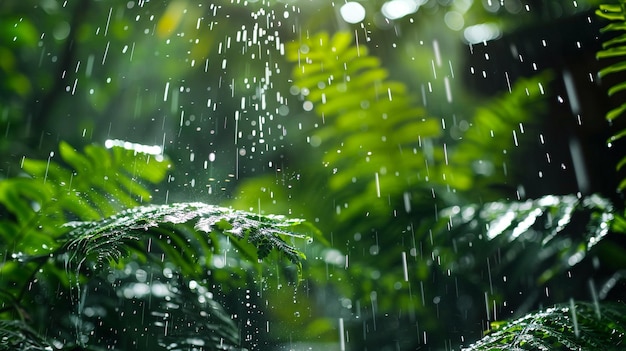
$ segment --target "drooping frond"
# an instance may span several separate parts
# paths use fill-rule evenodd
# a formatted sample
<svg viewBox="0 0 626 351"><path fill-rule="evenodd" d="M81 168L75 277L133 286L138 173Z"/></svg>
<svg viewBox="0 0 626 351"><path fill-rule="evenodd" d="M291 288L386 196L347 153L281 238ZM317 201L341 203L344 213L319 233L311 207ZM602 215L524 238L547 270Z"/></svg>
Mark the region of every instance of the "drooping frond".
<svg viewBox="0 0 626 351"><path fill-rule="evenodd" d="M122 349L139 341L150 349L171 350L241 350L241 325L237 325L237 318L223 308L214 295L239 287L247 280L235 272L235 267L262 269L259 261L275 251L285 256L300 269L305 254L295 246L300 239L306 244L312 239L304 233L317 233L302 220L275 215L260 215L202 203L178 203L169 205L156 205L137 207L98 221L71 221L62 228L67 234L56 239L63 245L48 255L31 257L16 255L2 265L2 284L15 280L16 292L12 297L9 290L2 291L10 300L0 299L1 312L9 321L5 330L0 329L12 346L26 345L21 350L48 350L46 342L70 348L74 345L90 350L100 350L113 344ZM10 319L31 313L23 301L30 300L24 293L33 294L54 304L60 299L78 309L48 309L49 318L59 319L52 338L36 332L29 336L29 328ZM37 276L25 274L23 268L34 263ZM126 330L127 323L145 325L142 329ZM236 264L228 263L225 256L235 257ZM218 252L220 245L229 246ZM33 341L28 345L21 339ZM140 307L142 314L135 315Z"/></svg>
<svg viewBox="0 0 626 351"><path fill-rule="evenodd" d="M472 225L484 228L487 241L502 236L506 237L506 241L513 241L539 224L545 232L541 241L545 246L570 224L576 212L588 210L595 211L586 228L586 249L589 249L603 238L608 232L613 216L613 209L611 204L608 200L596 195L582 198L572 195L557 196L553 195L548 195L538 199L519 202L492 202L482 206L470 205L459 208L446 209L443 213L450 218L452 226L472 223Z"/></svg>
<svg viewBox="0 0 626 351"><path fill-rule="evenodd" d="M583 260L587 253L608 234L614 219L612 204L606 199L596 195L581 198L571 195L559 196L550 195L537 199L518 202L501 201L478 205L456 206L442 211L441 225L434 233L438 242L444 243L454 240L457 248L461 252L454 256L462 258L465 251L479 262L487 260L491 257L498 257L498 266L491 267L493 274L500 270L508 272L510 280L514 281L516 276L527 277L531 272L537 274L538 283L544 283L565 270ZM450 264L459 267L464 266L456 261Z"/></svg>

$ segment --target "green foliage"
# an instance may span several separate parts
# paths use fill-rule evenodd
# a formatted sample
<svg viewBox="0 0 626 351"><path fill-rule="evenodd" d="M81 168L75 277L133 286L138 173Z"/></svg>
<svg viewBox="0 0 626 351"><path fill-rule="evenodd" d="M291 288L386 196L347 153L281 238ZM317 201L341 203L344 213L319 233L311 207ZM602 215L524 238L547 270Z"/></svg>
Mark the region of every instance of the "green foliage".
<svg viewBox="0 0 626 351"><path fill-rule="evenodd" d="M64 286L71 306L68 310L50 309L50 317L59 321L59 325L47 327L46 334L58 335L55 341L66 346L77 345L90 349L110 345L131 350L141 343L147 349L180 350L201 346L206 350L224 350L237 349L241 343L238 327L214 297L215 293L237 286L233 279L236 275L218 273L226 265L231 271L238 267L244 270L260 266L255 264L275 250L284 255L300 269L304 253L286 242L283 238L311 240L308 236L293 233L288 230L304 226L303 221L276 216L265 216L199 203L177 203L169 205L136 207L99 221L71 222L63 227L70 231L58 241L63 245L51 254L34 276L22 275L21 284L30 286L26 296L12 297L3 303L6 312L14 310L19 316L41 311L30 311L33 298L41 300L43 294L53 306L59 304L58 297L48 295L56 279ZM38 257L13 257L15 262L39 261ZM224 261L227 255L236 259L236 264ZM131 329L132 325L142 325L140 329ZM54 270L66 269L65 275ZM220 288L211 288L211 284L219 284ZM229 236L221 239L219 233Z"/></svg>
<svg viewBox="0 0 626 351"><path fill-rule="evenodd" d="M473 328L470 324L481 317L461 301L489 300L487 305L507 303L511 310L529 311L549 284L557 284L564 272L579 267L607 234L614 220L612 205L602 197L549 196L521 202L494 200L503 197L492 186L507 184L524 170L523 165L512 163L511 158L526 156L528 140L535 140L537 117L546 111L546 89L553 74L546 72L514 82L509 91L472 108L473 117L451 126L430 117L423 108L418 107L402 83L388 82L387 71L376 57L370 56L366 46L351 44L351 34L341 33L331 36L322 32L287 47L287 58L296 64L291 77L305 105L311 103L320 123L311 132L309 157L296 165L302 174L302 182L292 182L269 175L244 182L237 207L254 207L259 200L265 210L286 209L310 218L319 218L325 232L332 232L336 249L319 248L311 255L325 264L324 269L314 266L309 268L309 281L326 285L331 281L337 293L363 305L372 304L381 312L400 311L405 317L400 323L415 323L415 318L432 335L448 338L451 323L460 330ZM345 321L353 336L365 324L376 324L376 311L361 308L358 319ZM467 198L478 198L493 202L459 206ZM393 330L393 338L409 338L397 330ZM388 341L390 333L381 332L379 337ZM474 316L459 321L458 314ZM377 333L369 333L367 338L370 343ZM391 86L391 95L381 87Z"/></svg>
<svg viewBox="0 0 626 351"><path fill-rule="evenodd" d="M261 215L200 203L136 206L151 199L150 190L144 183L156 183L163 179L170 165L159 156L141 153L144 147L114 147L110 150L94 145L87 146L81 154L65 143L60 144L62 164L53 161L53 153L47 161L23 159L24 176L2 180L0 184L0 202L8 215L1 220L4 249L0 266L0 338L11 350L70 349L100 350L113 348L126 350L138 349L184 350L199 347L205 350L226 350L241 349L240 328L221 304L217 295L240 286L251 277L265 283L265 276L249 274L255 269L262 274L261 260L278 251L295 265L299 275L304 252L294 247L295 242L310 243L311 237L293 232L297 230L316 235L320 234L304 221L275 215Z"/></svg>
<svg viewBox="0 0 626 351"><path fill-rule="evenodd" d="M67 258L71 271L84 271L81 267L87 267L87 277L95 275L83 289L87 292L88 300L80 308L85 311L109 310L121 295L130 303L127 313L136 313L139 305L149 310L142 319L141 324L150 326L142 332L111 333L111 330L120 330L120 325L107 320L110 325L102 325L101 321L91 316L81 323L81 335L96 335L95 344L116 341L127 347L151 334L155 340L145 342L149 349L185 350L190 347L202 346L207 350L223 350L235 348L240 345L239 328L216 300L214 294L240 286L232 278L245 281L245 274L237 276L236 269L248 271L255 268L260 271L262 267L256 263L276 251L288 258L300 272L304 253L286 241L300 240L305 244L312 241L311 237L290 231L298 229L316 233L314 228L300 220L271 215L261 215L200 203L177 203L168 205L136 207L100 221L67 223L67 227L71 228L64 246L57 255ZM98 273L106 261L118 262L117 267L105 277ZM162 333L168 324L172 327L167 333ZM261 274L255 277L264 282ZM211 288L211 283L221 286ZM148 275L151 282L145 282ZM110 295L117 296L111 301ZM229 271L226 275L219 271Z"/></svg>
<svg viewBox="0 0 626 351"><path fill-rule="evenodd" d="M463 349L464 351L527 350L562 350L581 351L604 350L622 350L626 332L626 306L622 303L606 303L596 304L572 301L568 304L558 305L545 310L531 313L513 321L507 322L492 322L492 328L484 338L468 347Z"/></svg>
<svg viewBox="0 0 626 351"><path fill-rule="evenodd" d="M495 277L506 276L508 284L515 286L532 276L537 283L522 287L528 296L533 296L532 290L539 290L558 275L581 262L592 249L608 234L614 219L612 204L606 199L596 195L580 198L570 195L561 196L549 195L538 199L519 202L510 202L500 201L477 205L456 206L442 211L442 219L434 231L436 242L435 249L443 257L442 262L444 269L450 269L470 280L481 281L480 273L476 271L474 264L468 264L468 256L476 264L482 265L490 260L494 262L489 273ZM450 240L455 242L456 253L447 244Z"/></svg>
<svg viewBox="0 0 626 351"><path fill-rule="evenodd" d="M55 153L51 152L47 160L23 159L22 164L23 176L0 180L0 203L10 216L0 219L0 244L9 247L14 247L16 251L27 255L44 252L56 246L55 240L61 232L60 226L69 220L97 220L150 200L150 189L141 182L155 184L163 179L170 166L169 162L161 159L159 155L150 155L119 147L108 149L94 144L86 146L83 153L78 152L65 142L60 142L59 151L61 160L55 162Z"/></svg>
<svg viewBox="0 0 626 351"><path fill-rule="evenodd" d="M517 176L513 172L525 172L509 160L522 155L528 140L536 140L536 116L540 115L546 111L546 86L552 78L552 74L546 71L529 78L519 78L512 86L509 92L503 93L476 107L471 122L462 126L459 141L451 146L448 166L445 169L447 178L465 179L466 186L459 189L468 192L477 189L484 194L484 189L489 186L505 184L513 176Z"/></svg>
<svg viewBox="0 0 626 351"><path fill-rule="evenodd" d="M0 4L0 56L1 126L6 135L0 146L14 154L23 154L12 145L41 134L45 150L48 140L92 134L93 139L141 130L137 137L150 139L153 126L181 160L194 153L196 161L172 178L185 181L187 176L223 179L233 171L220 165L202 174L200 163L215 149L231 156L232 138L206 136L206 130L229 136L234 123L210 115L229 116L240 113L235 139L239 150L257 150L238 171L255 173L281 152L298 154L280 169L295 168L299 174L254 179L243 195L264 211L283 206L277 213L303 213L331 229L336 248L307 247L307 256L315 258L317 283L297 292L300 300L311 295L309 313L324 315L311 324L323 325L336 339L336 316L345 317L345 305L363 311L349 335L353 343L362 330L372 331L371 321L388 315L416 316L432 338L437 332L432 319L446 329L459 322L457 310L432 305L433 294L454 306L443 294L453 290L450 276L462 278L465 267L446 270L471 232L483 239L473 238L475 261L504 252L529 257L540 250L539 238L548 238L546 256L564 263L591 248L589 238L603 239L599 232L586 230L569 240L581 216L591 226L606 224L600 204L583 205L588 199L559 198L550 204L501 202L488 210L476 205L458 207L488 216L457 223L449 230L443 217L441 231L428 232L442 205L460 204L456 191L484 193L484 184L508 179L501 170L517 148L511 130L522 132L538 109L527 109L540 99L541 78L522 81L488 106L481 106L452 142L447 135L451 129L416 104L405 84L388 80L389 71L362 45L349 45L351 35L318 36L287 48L288 55L298 49L301 63L294 74L303 99L313 103L323 125L309 138L318 153L302 153L294 141L303 137L294 125L300 119L276 115L288 82L278 51L296 35L305 35L312 27L303 23L312 13L321 23L336 16L336 7L294 3L306 15L273 19L287 9L282 4L217 2L209 6L190 6L184 1L136 3L80 1L61 6L51 0L34 7L27 2L7 1ZM1 315L25 320L64 349L116 349L206 349L235 348L241 343L228 312L221 308L217 291L231 285L242 287L241 274L265 255L282 251L298 264L303 256L288 243L300 236L285 232L294 222L197 203L145 206L110 217L149 200L149 195L131 184L142 179L115 165L109 173L98 169L101 158L88 152L73 155L70 147L68 160L59 161L56 155L36 166L36 183L31 176L0 182L3 210L0 261ZM443 16L463 5L453 1L430 1L418 13L390 22L398 35L384 43L391 31L377 18L367 17L362 33L388 56L408 45L438 37L446 55ZM514 13L509 27L544 21L553 13L568 14L598 0L572 1L533 2L532 11L511 11L511 6L474 1L464 16L467 25L496 21L507 28L502 16ZM509 219L508 210L514 213L510 224L488 239L482 226ZM359 290L343 299L341 309L334 309L332 289ZM380 12L381 1L366 3L368 17ZM294 315L288 306L279 306L282 322ZM292 301L295 292L284 289L277 299ZM403 281L402 253L406 255L409 281ZM486 274L483 268L481 280L472 281L483 294ZM271 327L289 337L294 328ZM430 68L428 61L416 54L416 64ZM537 216L525 206L537 206L543 213ZM528 233L512 235L534 221ZM14 328L30 336L25 323ZM57 123L71 116L72 125ZM418 295L422 281L429 288ZM312 306L317 298L325 310ZM66 220L79 221L62 228ZM261 151L260 137L268 147ZM264 99L276 92L278 99ZM566 228L554 229L560 221Z"/></svg>
<svg viewBox="0 0 626 351"><path fill-rule="evenodd" d="M332 36L323 32L287 46L287 59L297 64L292 72L293 81L305 103L311 103L322 123L311 133L310 140L312 157L319 157L319 161L326 169L326 174L313 169L317 174L312 180L331 193L337 205L337 214L342 221L350 221L366 213L370 219L379 216L381 221L400 206L410 215L411 209L421 210L429 206L457 202L462 194L475 198L474 193L490 200L497 198L489 186L505 184L513 172L523 172L513 164L506 164L511 157L522 154L528 139L536 137L532 132L533 118L545 111L545 88L552 75L548 72L526 79L520 79L513 84L510 91L494 98L482 105L473 107L473 117L451 126L430 116L415 100L404 83L389 80L388 72L377 57L370 55L366 46L352 43L352 35L343 31ZM359 227L359 223L352 223L353 230L368 230ZM275 185L272 194L277 193Z"/></svg>
<svg viewBox="0 0 626 351"><path fill-rule="evenodd" d="M343 211L347 217L352 213L365 213L369 211L388 211L385 207L369 207L370 199L374 197L382 198L403 196L405 182L412 185L421 184L429 179L428 166L436 167L436 163L443 159L443 150L433 150L432 139L440 135L439 121L427 116L426 111L415 103L405 84L388 79L388 71L382 67L379 59L368 54L367 46L352 44L352 34L345 32L340 32L331 37L323 31L298 43L291 43L286 50L287 59L298 64L293 71L294 85L299 88L303 98L315 106L315 112L323 119L323 125L312 138L311 144L326 149L322 163L332 171L328 185L340 201L349 198L352 203ZM350 194L342 191L350 189Z"/></svg>
<svg viewBox="0 0 626 351"><path fill-rule="evenodd" d="M599 70L598 74L602 78L618 76L617 82L611 84L608 90L609 96L614 96L619 97L622 102L625 89L626 91L626 81L619 75L626 72L626 60L623 59L626 54L626 1L619 0L617 4L607 4L601 5L596 11L596 15L609 21L607 25L602 28L601 32L607 36L602 43L602 50L597 52L596 57L599 59L612 59L611 64ZM610 123L622 117L626 111L626 103L622 103L608 112L606 118ZM608 139L609 145L624 143L622 139L626 134L626 129L622 129ZM623 170L626 165L626 156L622 156L616 167L618 171ZM621 180L617 188L622 192L626 187L626 178Z"/></svg>

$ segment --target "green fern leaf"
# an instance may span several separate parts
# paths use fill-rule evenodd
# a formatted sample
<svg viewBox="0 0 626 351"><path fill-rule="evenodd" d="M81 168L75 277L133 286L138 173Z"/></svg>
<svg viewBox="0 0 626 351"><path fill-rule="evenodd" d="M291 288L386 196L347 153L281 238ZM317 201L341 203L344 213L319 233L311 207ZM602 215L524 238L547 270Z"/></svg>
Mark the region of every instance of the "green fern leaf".
<svg viewBox="0 0 626 351"><path fill-rule="evenodd" d="M607 25L600 30L602 33L609 32L618 31L622 31L626 30L626 23L614 22ZM611 17L615 18L619 20L622 19L622 15L616 15Z"/></svg>
<svg viewBox="0 0 626 351"><path fill-rule="evenodd" d="M622 158L618 163L616 167L617 170L621 170L626 164L626 156Z"/></svg>
<svg viewBox="0 0 626 351"><path fill-rule="evenodd" d="M625 45L623 44L626 43L626 34L622 34L614 38L607 40L601 44L603 49L608 49L617 46Z"/></svg>
<svg viewBox="0 0 626 351"><path fill-rule="evenodd" d="M32 202L41 203L47 200L51 195L49 189L33 182L30 178L15 178L9 181L0 181L0 204L4 205L9 212L15 216L17 222L26 222L32 219L35 215L32 205Z"/></svg>
<svg viewBox="0 0 626 351"><path fill-rule="evenodd" d="M612 136L607 140L607 144L611 145L611 144L620 139L626 136L626 129ZM621 167L621 165L619 163L616 168L618 171Z"/></svg>
<svg viewBox="0 0 626 351"><path fill-rule="evenodd" d="M601 214L601 221L587 227L592 231L587 233L587 249L589 249L603 238L608 232L607 227L612 219L612 206L608 200L595 195L581 199L573 195L559 196L548 195L539 199L520 202L495 202L486 204L476 211L460 211L454 210L459 215L451 215L449 210L444 211L444 217L453 219L460 218L466 223L479 219L487 222L484 227L488 228L485 234L489 241L498 237L505 236L507 241L512 241L529 230L543 217L547 221L544 227L546 235L542 240L543 245L547 244L569 224L575 211L592 210ZM468 207L476 210L475 206ZM468 213L473 213L469 217Z"/></svg>
<svg viewBox="0 0 626 351"><path fill-rule="evenodd" d="M614 219L613 206L608 200L595 195L583 198L570 195L566 196L556 196L550 195L538 199L519 202L492 202L481 206L475 205L456 207L442 211L441 229L435 232L438 241L446 242L453 238L458 242L465 242L470 237L474 238L468 253L474 256L477 261L485 260L495 253L493 247L497 248L499 257L504 257L497 268L491 269L494 274L501 270L509 272L512 281L531 273L525 262L533 260L537 282L542 285L561 272L579 263L593 247L606 237ZM585 230L581 234L578 229L573 229L575 221L586 221ZM457 261L447 263L452 267L463 267ZM456 257L463 257L462 252ZM539 251L543 253L539 259Z"/></svg>
<svg viewBox="0 0 626 351"><path fill-rule="evenodd" d="M351 183L351 189L358 189L362 197L345 196L351 199L351 205L342 211L342 215L348 216L353 212L386 211L383 206L371 206L371 196L401 198L404 191L392 185L399 178L416 180L424 171L425 157L419 141L437 137L442 133L437 119L427 117L424 109L416 104L404 83L389 80L389 72L382 67L379 59L370 55L365 45L354 45L352 33L340 32L333 35L323 32L287 47L287 59L297 64L293 70L294 85L304 92L302 97L314 104L314 111L326 121L315 133L327 149L337 151L326 154L323 163L334 170L329 183L334 190L343 190L346 184ZM398 149L407 151L398 153Z"/></svg>
<svg viewBox="0 0 626 351"><path fill-rule="evenodd" d="M622 21L626 20L623 9L623 4L600 4L598 9L595 12L598 17L606 19L610 21Z"/></svg>
<svg viewBox="0 0 626 351"><path fill-rule="evenodd" d="M618 93L619 92L626 90L626 82L622 82L624 83L619 83L609 88L608 92L609 96L612 96Z"/></svg>
<svg viewBox="0 0 626 351"><path fill-rule="evenodd" d="M622 350L626 341L626 305L619 303L607 303L597 304L581 302L573 303L558 305L545 310L532 313L513 321L492 324L492 329L484 338L462 350L467 351L510 350L569 350L573 351Z"/></svg>
<svg viewBox="0 0 626 351"><path fill-rule="evenodd" d="M287 240L301 239L307 242L311 240L308 236L290 231L303 224L303 220L286 218L274 215L261 215L200 203L177 203L168 205L157 205L136 207L100 221L80 222L72 222L65 225L71 229L65 249L74 260L81 261L88 257L94 257L97 263L106 260L119 260L127 248L125 243L139 240L147 236L151 236L158 240L164 241L163 250L171 246L171 240L179 237L173 233L169 236L158 228L167 228L170 232L178 225L191 224L195 232L208 234L222 233L237 241L248 242L256 247L258 261L264 258L274 249L284 255L294 264L301 268L301 260L305 258L304 253L287 243ZM188 243L193 239L179 240L178 249L194 251L194 247ZM194 240L207 242L212 239L208 235ZM199 252L199 256L210 254ZM184 262L183 258L175 262Z"/></svg>
<svg viewBox="0 0 626 351"><path fill-rule="evenodd" d="M229 282L238 273L219 269L234 266L225 257L246 258L236 265L245 269L263 259L276 252L286 256L298 269L298 279L301 273L301 262L306 255L294 245L298 241L309 243L311 238L304 234L297 234L295 229L315 232L314 228L301 220L275 215L262 215L199 203L179 203L169 205L136 207L98 221L71 221L61 228L65 236L55 238L64 245L43 255L33 256L19 252L4 258L0 268L2 273L1 306L0 314L11 319L15 313L24 316L30 315L26 302L35 297L56 302L59 294L80 300L62 301L78 308L75 312L57 308L42 314L44 321L53 316L60 318L59 325L49 328L55 336L55 346L71 349L74 345L81 349L98 350L109 345L135 345L141 339L148 349L193 349L200 346L203 350L239 349L240 332L228 313L215 301L208 287L219 282L221 292L239 285ZM42 336L26 334L28 327L20 324L19 334L0 323L0 351L5 344L11 347L5 350L38 350L37 345L50 349ZM145 328L126 331L126 318L134 318L138 306L142 306L141 323ZM228 245L224 251L218 251L220 245ZM138 277L150 275L150 282ZM26 344L21 339L30 339L34 342ZM217 258L224 260L216 265Z"/></svg>
<svg viewBox="0 0 626 351"><path fill-rule="evenodd" d="M607 113L606 118L608 121L612 121L626 112L626 102L618 107L611 110Z"/></svg>
<svg viewBox="0 0 626 351"><path fill-rule="evenodd" d="M622 6L618 4L600 4L599 6L599 10L597 10L603 12L616 13L620 13L622 10Z"/></svg>

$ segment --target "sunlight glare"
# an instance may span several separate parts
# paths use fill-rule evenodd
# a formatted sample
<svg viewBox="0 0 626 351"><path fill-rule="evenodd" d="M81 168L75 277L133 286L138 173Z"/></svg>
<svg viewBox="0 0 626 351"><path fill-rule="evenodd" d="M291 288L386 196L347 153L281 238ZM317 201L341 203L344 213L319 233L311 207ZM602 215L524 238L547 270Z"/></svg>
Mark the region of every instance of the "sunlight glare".
<svg viewBox="0 0 626 351"><path fill-rule="evenodd" d="M360 3L356 2L348 2L340 7L340 13L343 19L347 22L353 24L361 22L365 19L366 12L364 7Z"/></svg>

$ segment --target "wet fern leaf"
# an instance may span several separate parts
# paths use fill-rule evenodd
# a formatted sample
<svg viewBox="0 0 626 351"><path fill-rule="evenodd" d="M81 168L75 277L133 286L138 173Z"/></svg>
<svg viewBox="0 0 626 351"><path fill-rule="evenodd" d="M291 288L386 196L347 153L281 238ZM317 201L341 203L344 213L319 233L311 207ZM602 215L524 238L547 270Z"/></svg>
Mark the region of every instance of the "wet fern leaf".
<svg viewBox="0 0 626 351"><path fill-rule="evenodd" d="M491 257L502 257L497 267L492 267L492 273L508 272L509 278L527 277L529 273L537 273L537 282L543 284L565 270L581 262L590 250L608 234L615 218L612 203L608 200L596 195L581 198L571 195L557 196L549 195L538 199L516 202L499 201L478 205L459 206L442 211L439 229L436 233L437 241L443 243L453 240L458 247L465 247L457 257L462 259L464 255L472 255L477 262L485 262ZM462 263L455 261L456 267L463 267ZM527 267L534 267L534 272Z"/></svg>
<svg viewBox="0 0 626 351"><path fill-rule="evenodd" d="M312 240L308 235L295 233L297 227L311 228L301 219L290 219L276 215L260 215L202 203L195 202L135 207L100 221L72 222L65 225L71 229L65 249L70 258L78 262L92 258L99 262L110 260L117 261L128 251L150 253L145 251L145 246L139 248L132 243L148 238L168 254L175 264L188 265L190 260L195 262L201 257L209 257L219 244L219 239L215 234L226 235L244 257L254 261L264 259L275 249L300 268L304 253L288 242L298 239L308 242ZM256 259L244 244L247 242L256 248Z"/></svg>
<svg viewBox="0 0 626 351"><path fill-rule="evenodd" d="M514 321L492 323L492 328L485 337L468 347L463 351L512 350L518 351L527 350L591 351L600 350L623 350L626 346L626 306L622 303L608 303L596 304L581 302L558 305L548 309L528 314Z"/></svg>
<svg viewBox="0 0 626 351"><path fill-rule="evenodd" d="M506 237L507 241L513 241L530 230L537 224L542 223L541 227L546 230L541 241L545 245L552 240L574 220L577 213L590 210L595 213L589 218L589 223L586 227L586 248L589 249L602 239L608 232L613 216L612 204L607 200L596 195L589 196L581 199L573 195L556 196L548 195L538 199L519 202L494 202L484 205L477 214L479 219L485 222L486 236L489 240L502 236Z"/></svg>

